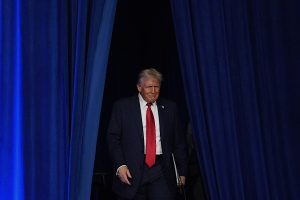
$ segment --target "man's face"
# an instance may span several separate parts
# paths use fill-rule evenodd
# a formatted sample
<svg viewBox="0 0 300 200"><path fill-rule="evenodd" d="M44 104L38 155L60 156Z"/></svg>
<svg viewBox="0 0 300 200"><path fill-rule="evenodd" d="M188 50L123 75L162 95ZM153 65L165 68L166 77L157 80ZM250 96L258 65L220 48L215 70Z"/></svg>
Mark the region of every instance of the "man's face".
<svg viewBox="0 0 300 200"><path fill-rule="evenodd" d="M158 98L160 93L160 84L158 80L153 78L149 78L141 81L141 83L137 85L137 88L139 92L143 98L146 102L151 103L155 102Z"/></svg>

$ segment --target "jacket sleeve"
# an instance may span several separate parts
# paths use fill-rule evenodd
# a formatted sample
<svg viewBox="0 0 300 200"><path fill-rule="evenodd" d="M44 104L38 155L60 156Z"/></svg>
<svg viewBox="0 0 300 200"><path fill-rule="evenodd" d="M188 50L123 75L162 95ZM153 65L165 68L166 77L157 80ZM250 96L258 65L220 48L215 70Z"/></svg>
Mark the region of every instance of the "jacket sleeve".
<svg viewBox="0 0 300 200"><path fill-rule="evenodd" d="M182 126L182 122L180 121L177 107L175 105L174 112L174 124L175 126L174 131L175 135L174 140L174 147L173 151L178 173L181 176L185 176L187 175L188 161L187 147L185 133L183 130Z"/></svg>
<svg viewBox="0 0 300 200"><path fill-rule="evenodd" d="M121 146L122 130L122 122L121 117L122 107L119 102L115 103L113 107L109 124L107 132L107 141L109 154L111 159L113 163L114 170L117 170L118 167L122 165L126 165L123 154Z"/></svg>

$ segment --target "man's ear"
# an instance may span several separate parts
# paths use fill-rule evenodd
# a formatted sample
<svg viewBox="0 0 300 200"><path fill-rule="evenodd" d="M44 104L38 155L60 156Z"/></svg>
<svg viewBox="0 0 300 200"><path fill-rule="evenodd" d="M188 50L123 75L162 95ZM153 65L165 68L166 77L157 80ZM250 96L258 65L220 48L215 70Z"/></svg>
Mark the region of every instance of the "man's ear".
<svg viewBox="0 0 300 200"><path fill-rule="evenodd" d="M141 92L141 86L138 84L136 85L139 92Z"/></svg>

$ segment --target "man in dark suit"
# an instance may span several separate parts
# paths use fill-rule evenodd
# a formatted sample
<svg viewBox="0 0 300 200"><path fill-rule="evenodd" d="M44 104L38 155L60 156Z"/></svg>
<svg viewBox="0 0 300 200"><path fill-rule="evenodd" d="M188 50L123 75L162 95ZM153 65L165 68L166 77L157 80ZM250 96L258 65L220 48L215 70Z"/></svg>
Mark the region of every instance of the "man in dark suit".
<svg viewBox="0 0 300 200"><path fill-rule="evenodd" d="M176 105L172 102L159 97L162 75L156 70L152 68L143 70L139 75L137 86L138 91L138 95L120 100L115 103L112 112L108 130L107 137L109 152L116 174L113 180L113 190L120 200L128 199L135 200L174 200L176 195L176 186L185 184L185 177L187 173L187 153L186 149L185 136L182 131ZM177 180L176 178L174 164L174 159L177 166L177 170L179 175Z"/></svg>

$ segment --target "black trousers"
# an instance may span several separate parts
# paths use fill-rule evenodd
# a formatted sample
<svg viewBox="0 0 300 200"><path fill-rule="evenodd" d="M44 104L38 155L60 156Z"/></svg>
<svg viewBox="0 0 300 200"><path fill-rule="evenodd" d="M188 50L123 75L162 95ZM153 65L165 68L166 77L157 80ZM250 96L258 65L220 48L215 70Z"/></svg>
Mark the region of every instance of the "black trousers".
<svg viewBox="0 0 300 200"><path fill-rule="evenodd" d="M173 190L167 182L167 181L164 176L160 157L156 157L156 162L154 166L150 168L149 169L147 165L144 165L142 182L134 198L129 200L174 200L175 200L175 193L176 189ZM118 200L128 200L123 198L118 198Z"/></svg>

